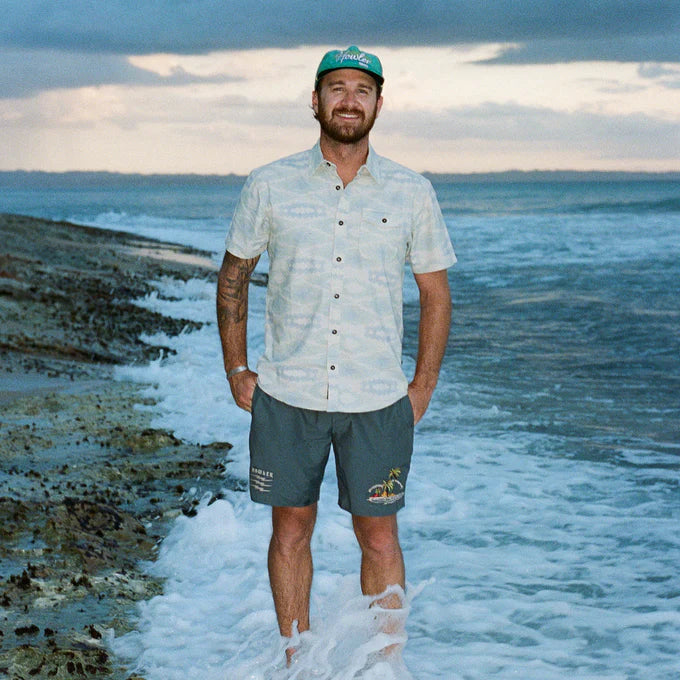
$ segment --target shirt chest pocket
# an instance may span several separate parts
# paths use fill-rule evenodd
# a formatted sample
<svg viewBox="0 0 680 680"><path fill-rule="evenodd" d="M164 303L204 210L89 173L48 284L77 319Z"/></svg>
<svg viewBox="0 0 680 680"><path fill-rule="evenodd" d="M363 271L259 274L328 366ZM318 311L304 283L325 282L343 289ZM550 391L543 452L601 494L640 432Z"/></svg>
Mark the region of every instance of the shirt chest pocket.
<svg viewBox="0 0 680 680"><path fill-rule="evenodd" d="M359 234L359 250L362 255L373 260L393 261L403 264L406 258L409 244L409 234L402 217L397 214L373 209L363 209Z"/></svg>

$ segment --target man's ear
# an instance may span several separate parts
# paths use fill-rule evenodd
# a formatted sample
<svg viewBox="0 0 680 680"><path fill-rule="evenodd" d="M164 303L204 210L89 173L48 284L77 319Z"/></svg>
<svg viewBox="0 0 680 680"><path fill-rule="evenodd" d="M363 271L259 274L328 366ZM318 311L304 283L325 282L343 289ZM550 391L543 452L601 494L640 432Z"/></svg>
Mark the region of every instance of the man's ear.
<svg viewBox="0 0 680 680"><path fill-rule="evenodd" d="M383 97L382 95L377 99L376 108L376 117L379 115L382 108L383 102Z"/></svg>
<svg viewBox="0 0 680 680"><path fill-rule="evenodd" d="M312 108L315 114L318 115L318 93L315 88L312 93Z"/></svg>

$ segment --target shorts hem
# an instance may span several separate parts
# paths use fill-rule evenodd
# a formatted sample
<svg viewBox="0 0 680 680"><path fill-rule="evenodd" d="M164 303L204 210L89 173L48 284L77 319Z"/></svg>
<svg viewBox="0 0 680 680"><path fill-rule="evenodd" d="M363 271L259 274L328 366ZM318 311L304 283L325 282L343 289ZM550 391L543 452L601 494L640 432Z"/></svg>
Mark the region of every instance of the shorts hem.
<svg viewBox="0 0 680 680"><path fill-rule="evenodd" d="M405 507L405 502L388 505L378 505L367 508L363 508L366 512L355 511L346 505L338 502L338 506L343 510L353 516L362 517L378 517L389 516L397 514L401 509Z"/></svg>
<svg viewBox="0 0 680 680"><path fill-rule="evenodd" d="M250 494L250 498L252 502L273 507L282 507L301 508L316 504L319 499L306 502L298 502L294 503L286 502L278 502L277 499L272 498L256 497Z"/></svg>

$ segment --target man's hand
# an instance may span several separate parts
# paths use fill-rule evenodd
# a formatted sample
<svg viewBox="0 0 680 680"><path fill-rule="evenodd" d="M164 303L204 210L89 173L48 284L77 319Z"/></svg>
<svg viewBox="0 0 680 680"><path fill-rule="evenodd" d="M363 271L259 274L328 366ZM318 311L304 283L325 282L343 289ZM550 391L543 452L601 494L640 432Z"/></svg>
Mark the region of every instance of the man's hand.
<svg viewBox="0 0 680 680"><path fill-rule="evenodd" d="M408 387L408 395L414 414L414 424L417 424L421 420L427 409L433 393L433 389L418 386L411 382Z"/></svg>
<svg viewBox="0 0 680 680"><path fill-rule="evenodd" d="M229 381L232 395L236 405L250 413L252 406L252 398L257 381L257 373L249 370L235 374Z"/></svg>

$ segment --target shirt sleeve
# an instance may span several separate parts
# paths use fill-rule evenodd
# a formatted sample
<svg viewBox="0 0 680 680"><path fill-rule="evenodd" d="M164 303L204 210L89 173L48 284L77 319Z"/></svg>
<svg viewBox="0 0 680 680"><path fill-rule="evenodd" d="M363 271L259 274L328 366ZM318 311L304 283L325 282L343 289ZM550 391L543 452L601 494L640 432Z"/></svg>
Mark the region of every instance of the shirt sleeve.
<svg viewBox="0 0 680 680"><path fill-rule="evenodd" d="M413 209L413 220L409 258L413 272L417 274L431 272L446 269L451 266L457 261L443 216L433 188L430 182L425 180L426 184L415 194Z"/></svg>
<svg viewBox="0 0 680 680"><path fill-rule="evenodd" d="M266 250L269 240L271 220L270 202L266 183L260 180L255 173L251 173L243 187L225 242L226 250L239 258L248 259L256 257Z"/></svg>

